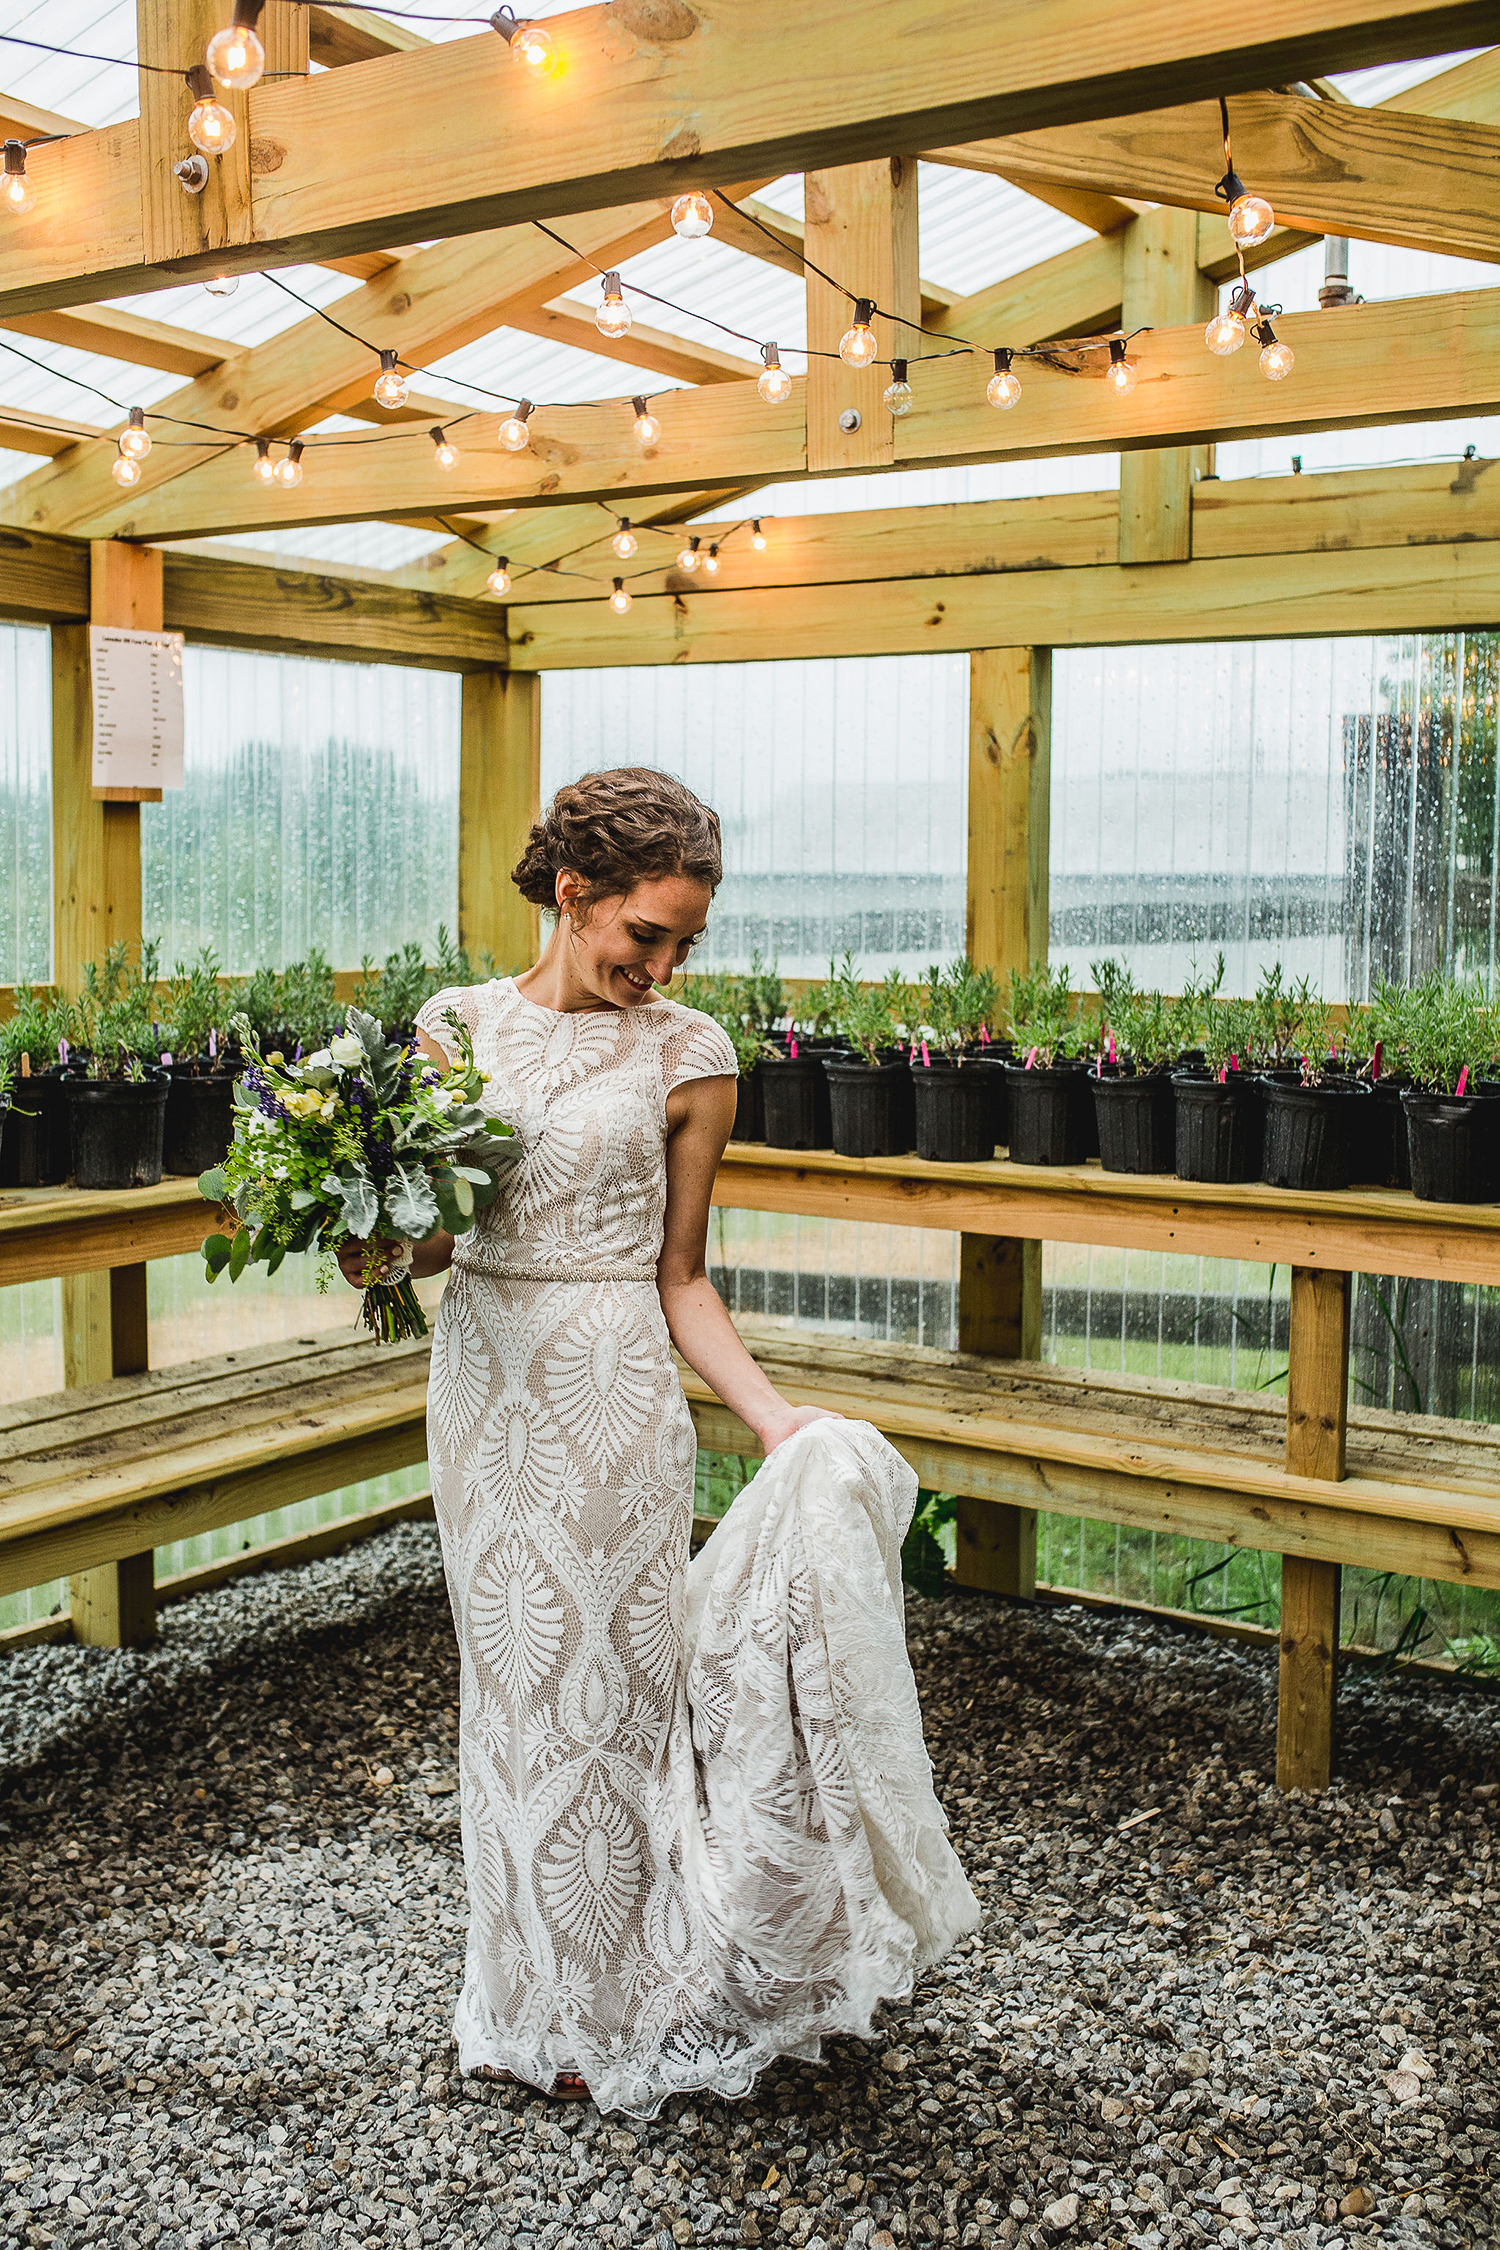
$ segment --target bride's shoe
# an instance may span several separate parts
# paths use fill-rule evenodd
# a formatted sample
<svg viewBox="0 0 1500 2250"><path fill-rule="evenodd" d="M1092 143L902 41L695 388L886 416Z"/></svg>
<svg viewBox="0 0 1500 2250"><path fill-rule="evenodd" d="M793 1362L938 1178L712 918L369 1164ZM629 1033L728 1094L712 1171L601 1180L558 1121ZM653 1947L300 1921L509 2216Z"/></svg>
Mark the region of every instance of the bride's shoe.
<svg viewBox="0 0 1500 2250"><path fill-rule="evenodd" d="M548 2098L567 2100L585 2100L591 2097L586 2081L577 2073L559 2072L548 2092ZM472 2075L496 2082L521 2083L510 2071L482 2064Z"/></svg>

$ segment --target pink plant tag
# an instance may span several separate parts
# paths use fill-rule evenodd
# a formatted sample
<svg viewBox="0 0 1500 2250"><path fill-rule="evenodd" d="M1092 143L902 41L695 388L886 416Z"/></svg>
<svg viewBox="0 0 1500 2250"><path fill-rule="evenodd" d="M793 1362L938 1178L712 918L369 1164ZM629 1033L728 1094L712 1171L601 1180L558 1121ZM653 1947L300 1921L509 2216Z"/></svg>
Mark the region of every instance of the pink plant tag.
<svg viewBox="0 0 1500 2250"><path fill-rule="evenodd" d="M921 1053L923 1066L929 1068L931 1067L930 1055L927 1041L924 1039L921 1043Z"/></svg>
<svg viewBox="0 0 1500 2250"><path fill-rule="evenodd" d="M1456 1089L1456 1098L1462 1098L1465 1094L1467 1080L1469 1073L1469 1067L1466 1063L1461 1070Z"/></svg>
<svg viewBox="0 0 1500 2250"><path fill-rule="evenodd" d="M1381 1074L1383 1046L1383 1042L1377 1041L1375 1045L1371 1059L1371 1072L1372 1080L1378 1080Z"/></svg>
<svg viewBox="0 0 1500 2250"><path fill-rule="evenodd" d="M789 1055L790 1059L798 1059L798 1041L794 1035L789 1038Z"/></svg>
<svg viewBox="0 0 1500 2250"><path fill-rule="evenodd" d="M1228 1066L1221 1066L1218 1076L1218 1080L1221 1084L1227 1082L1228 1070Z"/></svg>
<svg viewBox="0 0 1500 2250"><path fill-rule="evenodd" d="M1038 1052L1038 1048L1034 1046L1028 1054L1025 1067L1028 1069L1034 1068L1036 1061Z"/></svg>
<svg viewBox="0 0 1500 2250"><path fill-rule="evenodd" d="M172 1066L173 1058L170 1052L162 1051L160 1059L162 1065L168 1067Z"/></svg>
<svg viewBox="0 0 1500 2250"><path fill-rule="evenodd" d="M987 1025L981 1024L979 1028L979 1041L982 1046L989 1044L989 1034Z"/></svg>
<svg viewBox="0 0 1500 2250"><path fill-rule="evenodd" d="M1232 1053L1230 1060L1230 1067L1237 1071L1240 1069L1240 1062L1237 1053Z"/></svg>
<svg viewBox="0 0 1500 2250"><path fill-rule="evenodd" d="M1109 1062L1114 1065L1117 1059L1115 1037L1112 1030L1107 1033L1107 1049Z"/></svg>

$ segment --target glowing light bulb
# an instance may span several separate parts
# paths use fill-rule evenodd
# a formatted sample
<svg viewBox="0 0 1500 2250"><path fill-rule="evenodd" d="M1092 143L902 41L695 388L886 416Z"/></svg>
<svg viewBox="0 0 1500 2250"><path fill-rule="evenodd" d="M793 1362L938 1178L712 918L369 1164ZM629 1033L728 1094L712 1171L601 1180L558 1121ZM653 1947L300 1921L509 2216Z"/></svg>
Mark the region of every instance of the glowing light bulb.
<svg viewBox="0 0 1500 2250"><path fill-rule="evenodd" d="M840 358L848 365L857 368L869 366L877 357L878 343L870 323L874 313L873 300L856 299L853 323L841 338L838 349Z"/></svg>
<svg viewBox="0 0 1500 2250"><path fill-rule="evenodd" d="M646 400L637 395L632 401L634 413L633 433L638 443L644 447L650 447L656 443L660 435L660 425L658 420L649 410Z"/></svg>
<svg viewBox="0 0 1500 2250"><path fill-rule="evenodd" d="M143 410L137 406L130 409L128 426L119 438L119 452L137 461L143 461L149 454L152 448L152 440L144 425Z"/></svg>
<svg viewBox="0 0 1500 2250"><path fill-rule="evenodd" d="M692 190L678 197L673 203L670 214L672 227L678 236L690 240L701 239L711 231L714 217L712 205L708 196L699 190Z"/></svg>
<svg viewBox="0 0 1500 2250"><path fill-rule="evenodd" d="M719 569L719 552L717 544L710 544L703 566L707 576L717 576Z"/></svg>
<svg viewBox="0 0 1500 2250"><path fill-rule="evenodd" d="M303 481L304 472L302 462L303 445L301 440L293 440L286 455L275 467L276 481L285 488L293 489Z"/></svg>
<svg viewBox="0 0 1500 2250"><path fill-rule="evenodd" d="M1022 394L1022 387L1012 368L1012 351L1002 346L994 351L994 371L986 386L986 397L989 404L997 409L1008 410L1017 404Z"/></svg>
<svg viewBox="0 0 1500 2250"><path fill-rule="evenodd" d="M218 82L235 90L245 90L260 82L265 66L265 48L252 22L242 22L239 17L250 13L249 9L236 8L234 22L211 37L206 50L207 68Z"/></svg>
<svg viewBox="0 0 1500 2250"><path fill-rule="evenodd" d="M407 402L409 385L397 366L397 353L391 349L385 349L380 352L381 371L373 386L373 395L377 402L390 409L399 408Z"/></svg>
<svg viewBox="0 0 1500 2250"><path fill-rule="evenodd" d="M1265 240L1276 222L1272 206L1261 196L1242 191L1231 205L1227 222L1232 239L1241 248L1254 246Z"/></svg>
<svg viewBox="0 0 1500 2250"><path fill-rule="evenodd" d="M618 272L612 271L604 275L601 302L595 313L595 324L599 333L607 338L618 339L628 332L632 324L632 315L624 300Z"/></svg>
<svg viewBox="0 0 1500 2250"><path fill-rule="evenodd" d="M1232 306L1219 312L1209 320L1204 331L1204 340L1209 351L1217 356L1228 356L1243 346L1246 334L1246 324L1240 312Z"/></svg>
<svg viewBox="0 0 1500 2250"><path fill-rule="evenodd" d="M630 526L629 519L621 518L611 541L612 550L616 557L622 560L628 560L637 552L639 543L637 536Z"/></svg>
<svg viewBox="0 0 1500 2250"><path fill-rule="evenodd" d="M759 519L754 519L752 526L752 548L759 553L765 551L768 545L768 540L763 530Z"/></svg>
<svg viewBox="0 0 1500 2250"><path fill-rule="evenodd" d="M510 592L512 582L508 567L508 558L501 557L489 575L486 582L488 591L498 596L502 596Z"/></svg>
<svg viewBox="0 0 1500 2250"><path fill-rule="evenodd" d="M25 170L26 154L24 146L19 140L7 140L4 146L4 169L0 176L0 197L7 212L19 215L32 208L33 198L31 186Z"/></svg>
<svg viewBox="0 0 1500 2250"><path fill-rule="evenodd" d="M1284 380L1291 372L1295 363L1292 349L1275 336L1269 322L1263 322L1256 332L1262 346L1259 357L1260 370L1270 381Z"/></svg>
<svg viewBox="0 0 1500 2250"><path fill-rule="evenodd" d="M514 414L500 423L498 434L499 443L505 449L515 453L524 450L530 445L528 422L533 409L531 402L523 399Z"/></svg>
<svg viewBox="0 0 1500 2250"><path fill-rule="evenodd" d="M622 615L628 613L632 606L632 599L620 576L613 579L613 589L609 598L610 606L615 613Z"/></svg>
<svg viewBox="0 0 1500 2250"><path fill-rule="evenodd" d="M677 566L684 574L693 575L698 571L702 558L700 552L700 539L694 535L677 555Z"/></svg>
<svg viewBox="0 0 1500 2250"><path fill-rule="evenodd" d="M229 297L236 292L240 284L240 276L221 274L204 282L203 286L207 292L218 297Z"/></svg>
<svg viewBox="0 0 1500 2250"><path fill-rule="evenodd" d="M442 469L449 470L455 466L460 458L458 449L446 435L441 426L434 426L429 432L434 444L436 464Z"/></svg>
<svg viewBox="0 0 1500 2250"><path fill-rule="evenodd" d="M195 146L206 155L222 154L232 147L236 138L236 125L231 113L217 101L209 99L195 105L189 114L187 131Z"/></svg>
<svg viewBox="0 0 1500 2250"><path fill-rule="evenodd" d="M1137 379L1136 365L1128 359L1123 339L1115 338L1110 341L1110 363L1104 378L1118 395L1126 395L1134 389Z"/></svg>
<svg viewBox="0 0 1500 2250"><path fill-rule="evenodd" d="M256 458L252 466L252 476L259 483L269 485L275 480L276 470L270 454L270 440L263 438L256 438Z"/></svg>
<svg viewBox="0 0 1500 2250"><path fill-rule="evenodd" d="M132 487L139 483L142 473L139 461L131 456L121 451L111 465L111 473L117 485L126 488Z"/></svg>
<svg viewBox="0 0 1500 2250"><path fill-rule="evenodd" d="M552 58L552 42L549 33L539 24L523 23L510 35L509 44L513 59L533 72L540 73Z"/></svg>
<svg viewBox="0 0 1500 2250"><path fill-rule="evenodd" d="M891 362L891 373L892 379L883 392L882 403L892 416L898 418L903 417L910 412L913 404L913 395L907 378L908 362L902 357Z"/></svg>
<svg viewBox="0 0 1500 2250"><path fill-rule="evenodd" d="M783 403L791 396L792 378L781 366L777 345L773 342L762 346L764 369L757 382L759 396L767 403L778 405Z"/></svg>

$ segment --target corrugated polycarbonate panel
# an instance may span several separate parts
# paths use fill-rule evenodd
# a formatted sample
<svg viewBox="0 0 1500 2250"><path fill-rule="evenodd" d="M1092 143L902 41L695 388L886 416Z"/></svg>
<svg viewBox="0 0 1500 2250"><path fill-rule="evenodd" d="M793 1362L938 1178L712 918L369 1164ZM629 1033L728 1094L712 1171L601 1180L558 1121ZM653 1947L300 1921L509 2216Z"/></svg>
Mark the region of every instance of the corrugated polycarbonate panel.
<svg viewBox="0 0 1500 2250"><path fill-rule="evenodd" d="M967 660L963 655L548 673L543 679L542 774L544 798L565 781L600 767L647 763L680 776L719 812L724 831L725 877L699 956L704 965L747 966L754 947L791 977L823 976L831 953L852 950L870 977L898 964L908 974L962 949L965 911Z"/></svg>
<svg viewBox="0 0 1500 2250"><path fill-rule="evenodd" d="M51 816L51 695L50 636L45 628L0 624L0 862L3 866L3 916L0 920L0 982L46 981L51 975L52 869Z"/></svg>
<svg viewBox="0 0 1500 2250"><path fill-rule="evenodd" d="M190 958L207 943L232 974L295 960L317 945L340 968L381 956L413 936L430 945L439 923L456 928L460 680L442 672L190 648L186 653L186 786L142 810L143 928L161 939L164 962Z"/></svg>

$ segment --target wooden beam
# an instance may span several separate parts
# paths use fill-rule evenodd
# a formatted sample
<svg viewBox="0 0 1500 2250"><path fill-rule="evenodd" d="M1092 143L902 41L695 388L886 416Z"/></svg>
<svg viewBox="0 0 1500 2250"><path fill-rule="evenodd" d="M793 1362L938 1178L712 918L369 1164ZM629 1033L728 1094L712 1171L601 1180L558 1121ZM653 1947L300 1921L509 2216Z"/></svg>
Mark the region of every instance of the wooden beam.
<svg viewBox="0 0 1500 2250"><path fill-rule="evenodd" d="M84 542L15 531L0 531L0 616L10 619L55 623L88 619L89 612L89 548Z"/></svg>
<svg viewBox="0 0 1500 2250"><path fill-rule="evenodd" d="M1067 335L1096 333L1116 325L1120 315L1123 287L1123 243L1120 234L1109 234L1070 249L955 303L927 323L940 335L984 338L1018 347Z"/></svg>
<svg viewBox="0 0 1500 2250"><path fill-rule="evenodd" d="M540 680L535 673L475 672L464 681L461 735L459 830L459 940L476 954L488 951L506 971L530 964L536 953L538 916L509 879L540 809Z"/></svg>
<svg viewBox="0 0 1500 2250"><path fill-rule="evenodd" d="M504 325L636 368L668 376L675 381L694 384L756 379L760 364L634 320L626 337L611 340L598 333L592 307L564 299L533 308L521 307L509 311Z"/></svg>
<svg viewBox="0 0 1500 2250"><path fill-rule="evenodd" d="M0 447L7 450L54 458L75 450L80 441L98 441L109 434L93 424L88 424L34 410L35 418L25 409L0 409Z"/></svg>
<svg viewBox="0 0 1500 2250"><path fill-rule="evenodd" d="M1332 1772L1341 1602L1340 1564L1295 1554L1283 1556L1277 1754L1277 1785L1314 1791L1326 1789ZM1286 1459L1287 1473L1334 1483L1345 1477L1348 1396L1351 1281L1349 1272L1293 1266L1288 1368Z"/></svg>
<svg viewBox="0 0 1500 2250"><path fill-rule="evenodd" d="M805 177L806 330L809 355L806 383L807 463L810 473L888 467L895 461L894 421L880 401L893 356L916 357L923 339L914 324L920 320L917 244L918 167L914 158L889 157L868 163L810 171ZM823 274L872 298L882 309L872 322L879 360L873 369L850 368L838 355L841 338L852 326L855 310L845 288L833 287Z"/></svg>
<svg viewBox="0 0 1500 2250"><path fill-rule="evenodd" d="M1139 381L1123 398L1104 386L1105 353L1085 354L1077 373L1029 361L1019 369L1025 393L1018 408L1002 414L985 403L985 362L961 353L916 366L917 409L894 427L895 462L902 469L981 460L1026 459L1494 412L1500 405L1500 290L1346 307L1335 322L1321 312L1284 317L1277 331L1298 355L1291 380L1267 383L1251 350L1225 361L1206 352L1198 324L1139 335L1129 348ZM627 513L634 493L798 478L807 473L803 427L805 386L799 378L785 407L768 408L751 385L724 384L682 391L658 402L661 438L645 451L631 437L629 406L617 401L535 412L529 450L508 454L485 422L452 472L436 470L426 437L394 438L382 444L375 490L369 446L321 445L296 493L252 483L241 455L211 462L165 490L120 496L89 528L144 538L207 537L238 530L431 512L436 499L455 509L601 499ZM862 374L871 411L879 411L882 370Z"/></svg>
<svg viewBox="0 0 1500 2250"><path fill-rule="evenodd" d="M1168 207L1145 213L1124 230L1122 322L1126 330L1205 323L1215 309L1215 289L1197 267L1197 215ZM1186 561L1191 553L1191 495L1194 484L1211 466L1211 447L1201 446L1133 450L1122 454L1120 466L1118 560L1123 564Z"/></svg>
<svg viewBox="0 0 1500 2250"><path fill-rule="evenodd" d="M1294 94L1240 93L1229 106L1236 171L1272 204L1280 220L1297 227L1467 258L1500 259L1500 130L1473 120L1329 103ZM998 172L1023 187L1045 182L1126 195L1205 212L1224 212L1213 190L1224 169L1220 116L1214 101L939 150L940 160Z"/></svg>
<svg viewBox="0 0 1500 2250"><path fill-rule="evenodd" d="M439 594L318 573L168 552L163 566L166 625L197 642L466 672L504 664L507 657L503 611L496 605L457 600Z"/></svg>
<svg viewBox="0 0 1500 2250"><path fill-rule="evenodd" d="M88 306L72 310L18 315L3 322L6 329L121 361L191 378L210 373L238 354L238 347L108 306Z"/></svg>
<svg viewBox="0 0 1500 2250"><path fill-rule="evenodd" d="M186 127L197 98L180 73L149 67L161 55L199 61L222 20L216 0L136 0L137 49L148 67L139 70L136 208L139 214L142 260L149 265L166 264L224 246L248 244L252 235L249 94L214 85L213 96L233 118L234 140L223 152L207 158L207 183L199 194L187 194L173 173L175 164L195 153ZM124 293L101 289L97 295Z"/></svg>
<svg viewBox="0 0 1500 2250"><path fill-rule="evenodd" d="M314 4L308 8L310 59L329 70L392 53L407 52L429 45L430 41L404 23L387 20L359 9L332 9Z"/></svg>
<svg viewBox="0 0 1500 2250"><path fill-rule="evenodd" d="M0 136L24 140L49 135L68 137L88 132L89 128L78 121L36 106L12 94L0 93Z"/></svg>
<svg viewBox="0 0 1500 2250"><path fill-rule="evenodd" d="M1436 74L1389 97L1376 107L1418 115L1447 117L1492 125L1500 124L1500 47L1493 46L1445 72Z"/></svg>
<svg viewBox="0 0 1500 2250"><path fill-rule="evenodd" d="M810 24L760 0L697 0L694 8L597 6L548 20L565 67L533 80L489 34L376 58L303 79L265 80L250 94L244 146L256 150L250 211L217 207L198 250L172 247L190 225L157 194L146 226L140 204L142 130L128 122L35 151L36 208L8 231L0 316L164 287L226 261L241 271L549 218L742 176L880 159L893 150L941 148L1291 82L1311 74L1483 43L1494 19L1486 0L1271 0L1240 43L1229 40L1220 7L1196 0L1147 16L1123 14L1113 0L1065 0L1019 19L998 19L989 0L845 0ZM158 178L169 122L143 94L148 185Z"/></svg>

